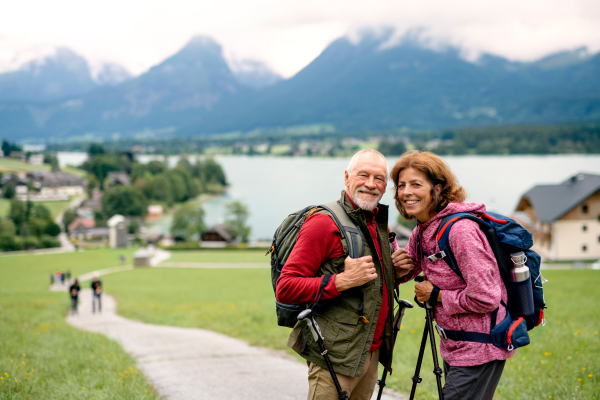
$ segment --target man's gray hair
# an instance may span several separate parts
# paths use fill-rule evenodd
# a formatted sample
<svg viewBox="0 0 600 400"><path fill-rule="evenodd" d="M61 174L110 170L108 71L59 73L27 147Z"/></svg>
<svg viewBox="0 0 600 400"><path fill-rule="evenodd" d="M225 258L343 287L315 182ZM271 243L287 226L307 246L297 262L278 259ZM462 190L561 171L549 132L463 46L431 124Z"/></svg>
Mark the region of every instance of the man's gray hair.
<svg viewBox="0 0 600 400"><path fill-rule="evenodd" d="M386 182L389 178L388 164L384 155L378 151L374 149L363 149L355 154L350 160L347 168L346 171L350 174L353 172L356 167L358 160L360 156L366 153L373 153L378 155L383 159L385 163L385 166Z"/></svg>

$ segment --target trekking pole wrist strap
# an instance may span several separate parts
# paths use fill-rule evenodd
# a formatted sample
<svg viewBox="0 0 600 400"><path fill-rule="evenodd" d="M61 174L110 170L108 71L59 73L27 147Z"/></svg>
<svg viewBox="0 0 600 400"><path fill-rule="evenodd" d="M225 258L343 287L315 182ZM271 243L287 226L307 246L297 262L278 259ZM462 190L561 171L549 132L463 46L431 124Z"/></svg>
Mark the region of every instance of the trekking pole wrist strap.
<svg viewBox="0 0 600 400"><path fill-rule="evenodd" d="M432 283L433 287L432 292L431 291L430 297L428 301L429 305L433 306L434 308L438 301L439 291L440 293L440 288L433 284Z"/></svg>

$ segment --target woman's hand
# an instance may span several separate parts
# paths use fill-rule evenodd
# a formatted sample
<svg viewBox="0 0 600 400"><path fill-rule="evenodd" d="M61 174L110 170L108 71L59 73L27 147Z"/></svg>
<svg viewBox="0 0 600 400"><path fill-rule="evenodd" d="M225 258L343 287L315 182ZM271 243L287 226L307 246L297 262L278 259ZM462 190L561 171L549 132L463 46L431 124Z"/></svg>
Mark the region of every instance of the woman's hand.
<svg viewBox="0 0 600 400"><path fill-rule="evenodd" d="M415 286L415 293L417 298L420 302L424 302L429 300L431 293L433 289L433 285L431 282L427 281L422 281L424 282L417 283Z"/></svg>
<svg viewBox="0 0 600 400"><path fill-rule="evenodd" d="M406 250L401 248L397 250L392 254L392 259L395 271L395 278L398 279L404 276L410 272L414 268L414 264L412 260L409 256Z"/></svg>
<svg viewBox="0 0 600 400"><path fill-rule="evenodd" d="M415 285L415 292L417 299L421 302L425 302L429 300L434 287L434 285L429 281L423 281ZM441 301L442 297L442 292L440 289L436 301Z"/></svg>

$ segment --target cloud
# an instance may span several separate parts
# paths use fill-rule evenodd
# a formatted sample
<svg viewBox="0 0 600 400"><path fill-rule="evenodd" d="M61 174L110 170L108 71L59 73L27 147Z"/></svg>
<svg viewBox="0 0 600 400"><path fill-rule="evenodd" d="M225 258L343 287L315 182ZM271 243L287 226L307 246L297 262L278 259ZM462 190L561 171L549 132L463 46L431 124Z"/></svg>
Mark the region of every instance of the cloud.
<svg viewBox="0 0 600 400"><path fill-rule="evenodd" d="M600 50L600 3L596 0L487 0L424 0L417 2L402 0L374 0L367 2L356 0L250 0L197 1L173 0L168 3L155 0L92 0L84 2L73 0L26 0L11 3L0 16L0 68L8 64L17 52L36 46L64 45L72 48L94 63L107 61L122 63L135 74L139 74L174 53L196 34L212 36L223 45L226 54L229 58L262 60L286 77L292 75L309 63L332 41L345 34L352 35L366 28L394 27L399 35L418 27L431 43L448 43L462 47L471 58L482 52L489 52L517 60L531 60L555 51L587 46L594 52Z"/></svg>

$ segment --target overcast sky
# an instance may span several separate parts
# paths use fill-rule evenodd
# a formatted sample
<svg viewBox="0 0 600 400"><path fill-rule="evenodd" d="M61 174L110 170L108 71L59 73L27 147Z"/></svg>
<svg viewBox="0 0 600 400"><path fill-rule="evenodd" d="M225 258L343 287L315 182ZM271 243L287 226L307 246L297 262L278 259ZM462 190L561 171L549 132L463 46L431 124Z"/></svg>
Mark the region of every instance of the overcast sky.
<svg viewBox="0 0 600 400"><path fill-rule="evenodd" d="M394 26L402 33L409 29L421 28L431 38L461 46L471 59L483 50L515 60L532 60L552 52L586 46L593 52L600 51L600 0L431 0L410 1L400 0L214 0L208 1L172 0L168 1L146 0L22 0L16 1L0 0L0 71L14 69L23 62L47 52L56 45L66 46L83 55L94 65L107 61L120 63L134 74L139 74L176 52L195 34L209 35L222 44L228 60L254 59L263 61L285 77L291 76L308 64L332 41L345 34L356 35L361 29Z"/></svg>

